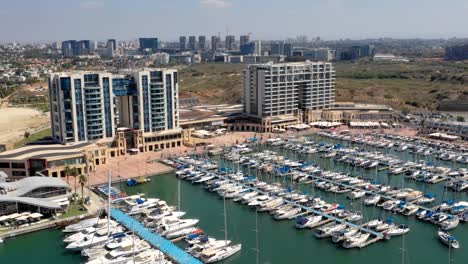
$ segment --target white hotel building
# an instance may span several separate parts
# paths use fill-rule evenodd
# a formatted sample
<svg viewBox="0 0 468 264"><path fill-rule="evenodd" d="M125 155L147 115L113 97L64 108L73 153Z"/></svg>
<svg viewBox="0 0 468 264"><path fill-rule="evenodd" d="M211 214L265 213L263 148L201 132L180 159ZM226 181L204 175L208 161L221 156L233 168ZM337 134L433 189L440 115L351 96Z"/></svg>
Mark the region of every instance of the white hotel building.
<svg viewBox="0 0 468 264"><path fill-rule="evenodd" d="M261 132L267 132L277 124L282 124L283 127L288 124L295 124L303 122L310 122L309 114L317 110L329 109L334 105L335 99L335 71L333 65L327 62L307 62L277 63L257 64L249 65L243 74L243 101L244 113L252 119L257 119L258 123L262 123ZM258 131L258 128L253 129Z"/></svg>

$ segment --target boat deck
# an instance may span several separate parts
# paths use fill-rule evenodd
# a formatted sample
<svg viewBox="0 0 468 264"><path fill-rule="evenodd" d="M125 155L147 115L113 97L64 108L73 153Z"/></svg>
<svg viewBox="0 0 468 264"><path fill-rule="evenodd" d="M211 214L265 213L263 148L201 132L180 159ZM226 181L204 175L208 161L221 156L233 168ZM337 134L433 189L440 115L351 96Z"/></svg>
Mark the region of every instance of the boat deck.
<svg viewBox="0 0 468 264"><path fill-rule="evenodd" d="M147 241L153 246L157 248L170 257L170 258L178 263L195 264L202 264L202 262L175 245L170 241L155 233L151 232L151 230L145 227L139 222L119 209L111 209L111 216L117 221L123 225L128 229L131 230L133 229L138 236Z"/></svg>

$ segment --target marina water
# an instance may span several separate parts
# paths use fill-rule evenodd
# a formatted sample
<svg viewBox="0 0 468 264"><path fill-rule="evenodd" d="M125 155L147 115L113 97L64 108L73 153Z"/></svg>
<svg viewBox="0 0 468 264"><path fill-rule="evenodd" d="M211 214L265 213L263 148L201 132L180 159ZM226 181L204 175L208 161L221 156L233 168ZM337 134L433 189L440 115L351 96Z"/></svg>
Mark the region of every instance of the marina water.
<svg viewBox="0 0 468 264"><path fill-rule="evenodd" d="M259 263L329 263L368 264L374 263L385 264L401 263L402 255L403 237L395 237L387 241L378 242L361 249L347 250L327 239L318 239L313 236L313 230L295 230L294 221L276 221L267 213L258 213L258 250L256 250L256 212L246 206L230 200L226 202L227 210L228 238L235 243L242 243L242 251L225 261L225 263L256 263L256 255L259 254ZM296 185L292 187L321 197L329 202L338 202L355 211L362 211L366 219L394 217L396 223L403 223L410 226L411 230L404 238L404 255L405 263L449 263L449 249L437 239L437 226L421 222L412 217L396 215L373 206L369 207L363 206L360 201L348 201L344 195L328 193L312 189L311 185ZM0 248L0 263L80 263L84 261L79 255L65 250L61 230L45 230L36 233L7 240ZM181 210L188 212L186 218L200 218L199 226L209 235L222 240L224 235L223 201L218 195L208 192L200 186L181 180ZM152 178L152 182L128 188L125 184L116 184L129 194L144 193L149 197L157 197L167 201L171 205L178 205L178 180L173 173ZM467 194L443 192L443 183L433 185L404 180L404 187L414 188L422 191L436 193L438 199L432 206L439 204L442 199L456 198L458 200L467 200ZM460 240L461 249L450 251L452 263L467 264L468 258L465 249L468 245L468 225L462 224L450 232ZM295 153L286 152L276 148L274 150L290 157L304 160L312 160L320 164L323 169L347 171L349 167L327 159L322 159L319 154L301 156ZM375 178L383 183L391 183L396 186L401 186L401 176L390 176L384 171L369 171L359 170L351 173ZM391 153L407 160L412 160L411 154L406 153ZM267 176L258 174L259 178ZM250 174L258 173L250 170ZM284 180L285 185L291 184Z"/></svg>

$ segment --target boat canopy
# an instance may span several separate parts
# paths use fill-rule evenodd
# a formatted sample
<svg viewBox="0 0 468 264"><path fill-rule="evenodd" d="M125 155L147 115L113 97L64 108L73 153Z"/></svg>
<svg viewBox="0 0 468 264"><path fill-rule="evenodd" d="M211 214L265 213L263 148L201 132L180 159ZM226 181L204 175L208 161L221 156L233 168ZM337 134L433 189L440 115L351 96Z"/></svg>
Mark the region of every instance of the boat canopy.
<svg viewBox="0 0 468 264"><path fill-rule="evenodd" d="M433 193L429 193L423 196L426 196L424 197L430 198L434 198L437 196Z"/></svg>

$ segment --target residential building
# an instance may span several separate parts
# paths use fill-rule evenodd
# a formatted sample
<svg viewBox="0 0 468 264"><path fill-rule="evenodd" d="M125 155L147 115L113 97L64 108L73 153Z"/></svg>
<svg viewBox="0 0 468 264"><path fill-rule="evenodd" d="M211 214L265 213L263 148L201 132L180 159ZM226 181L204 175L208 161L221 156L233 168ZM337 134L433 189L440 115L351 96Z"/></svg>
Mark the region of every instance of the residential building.
<svg viewBox="0 0 468 264"><path fill-rule="evenodd" d="M78 56L85 55L89 55L91 52L91 41L89 40L81 40L76 43L76 54L74 54Z"/></svg>
<svg viewBox="0 0 468 264"><path fill-rule="evenodd" d="M293 50L294 48L292 43L285 43L284 46L284 55L287 56L292 56L293 54Z"/></svg>
<svg viewBox="0 0 468 264"><path fill-rule="evenodd" d="M77 44L76 40L66 40L68 41L63 41L62 44L61 48L62 50L62 55L65 57L72 57L76 55L77 45Z"/></svg>
<svg viewBox="0 0 468 264"><path fill-rule="evenodd" d="M159 42L158 38L139 38L139 45L140 51L154 53L159 49Z"/></svg>
<svg viewBox="0 0 468 264"><path fill-rule="evenodd" d="M234 50L235 48L235 36L231 35L227 35L225 39L225 48L228 50Z"/></svg>
<svg viewBox="0 0 468 264"><path fill-rule="evenodd" d="M169 69L144 69L136 71L132 71L116 74L105 72L66 72L50 74L49 89L52 133L52 137L62 144L95 141L104 139L113 140L118 134L118 128L128 128L142 133L142 137L151 136L162 132L166 133L171 132L177 133L179 129L178 120L178 85L177 70Z"/></svg>
<svg viewBox="0 0 468 264"><path fill-rule="evenodd" d="M109 48L111 48L113 52L114 51L117 49L117 41L114 39L109 39L108 41L107 39L107 43L106 47Z"/></svg>
<svg viewBox="0 0 468 264"><path fill-rule="evenodd" d="M211 48L212 50L216 50L220 48L220 38L217 36L212 36L211 39Z"/></svg>
<svg viewBox="0 0 468 264"><path fill-rule="evenodd" d="M250 42L250 35L241 35L240 38L239 46L241 46Z"/></svg>
<svg viewBox="0 0 468 264"><path fill-rule="evenodd" d="M200 50L204 50L207 49L206 40L206 36L204 36L202 35L198 37L198 47Z"/></svg>
<svg viewBox="0 0 468 264"><path fill-rule="evenodd" d="M192 50L196 50L197 49L196 36L189 36L188 45L188 49Z"/></svg>
<svg viewBox="0 0 468 264"><path fill-rule="evenodd" d="M255 42L250 42L242 45L241 47L240 45L240 53L243 55L255 55L260 56L262 55L261 42L259 41L253 41Z"/></svg>
<svg viewBox="0 0 468 264"><path fill-rule="evenodd" d="M187 48L187 41L186 36L180 36L179 39L179 46L180 50L186 50Z"/></svg>
<svg viewBox="0 0 468 264"><path fill-rule="evenodd" d="M468 60L468 44L464 45L462 45L446 47L445 50L445 59L448 60Z"/></svg>
<svg viewBox="0 0 468 264"><path fill-rule="evenodd" d="M272 43L271 44L271 55L284 55L284 48L285 42L283 41L277 41Z"/></svg>

